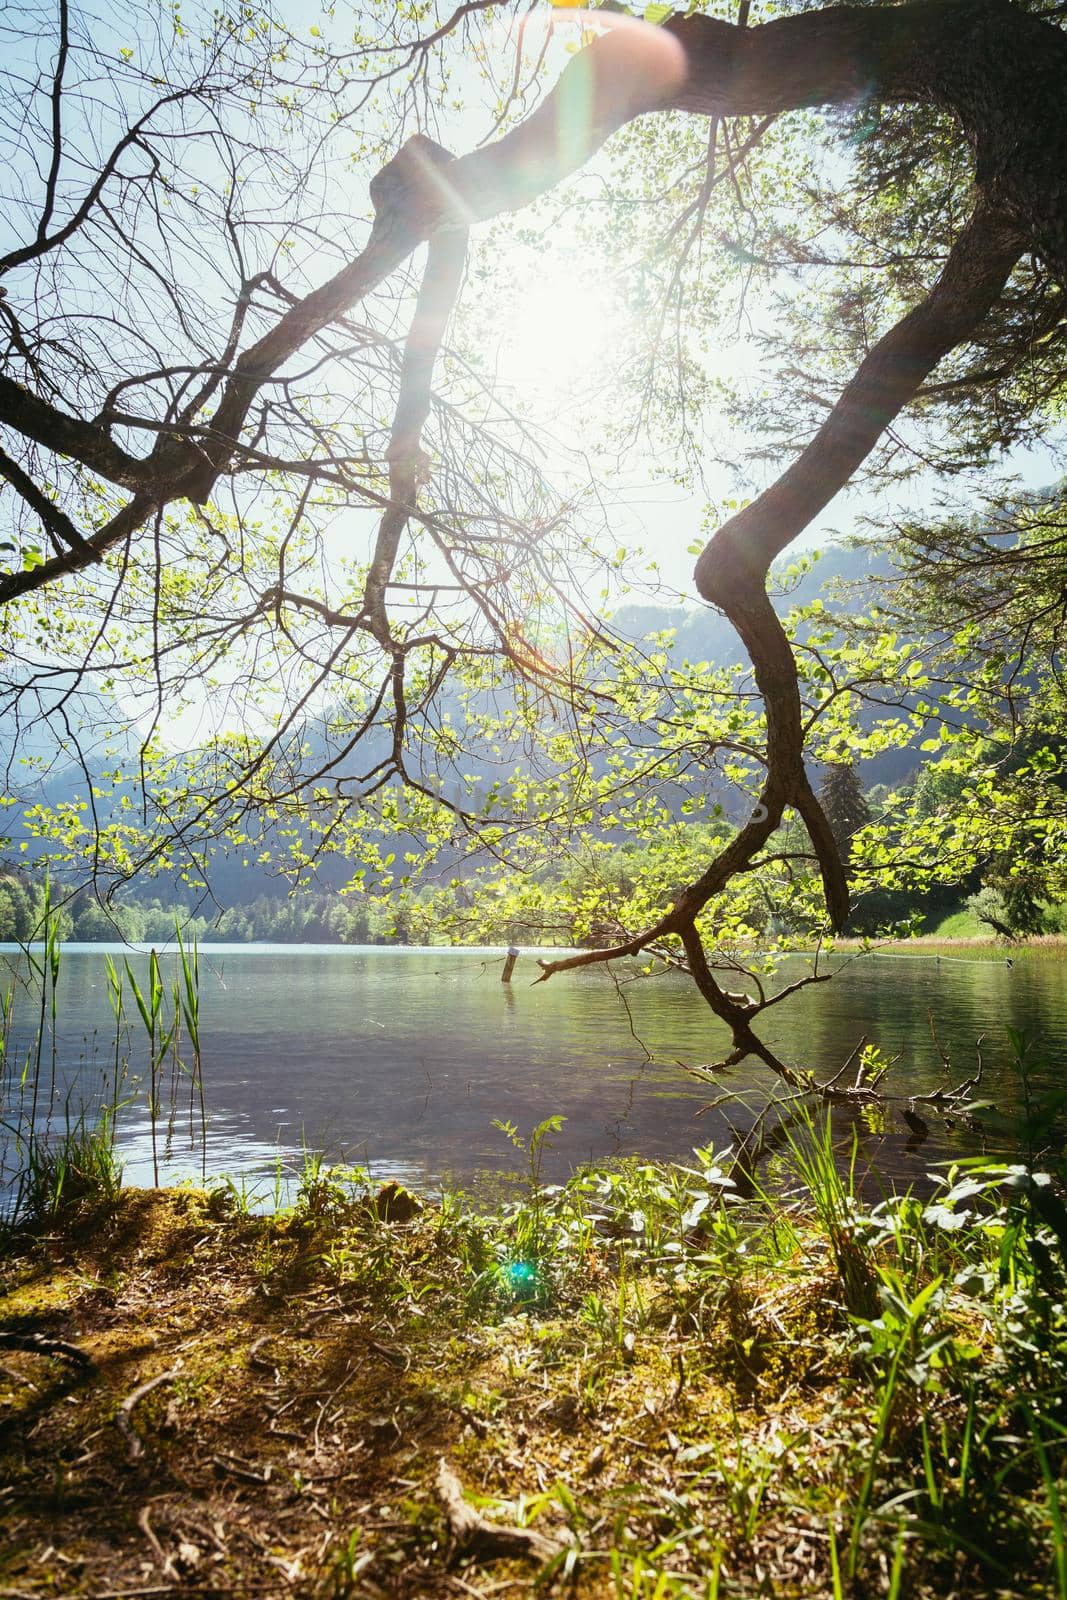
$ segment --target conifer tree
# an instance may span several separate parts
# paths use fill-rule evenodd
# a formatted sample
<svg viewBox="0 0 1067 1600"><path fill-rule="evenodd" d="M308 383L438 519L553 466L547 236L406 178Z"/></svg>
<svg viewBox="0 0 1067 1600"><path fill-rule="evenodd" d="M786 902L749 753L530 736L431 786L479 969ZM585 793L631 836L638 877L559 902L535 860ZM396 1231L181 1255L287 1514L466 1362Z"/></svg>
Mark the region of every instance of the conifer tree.
<svg viewBox="0 0 1067 1600"><path fill-rule="evenodd" d="M820 801L843 863L848 866L853 835L871 821L871 812L853 762L847 761L828 766L819 791Z"/></svg>

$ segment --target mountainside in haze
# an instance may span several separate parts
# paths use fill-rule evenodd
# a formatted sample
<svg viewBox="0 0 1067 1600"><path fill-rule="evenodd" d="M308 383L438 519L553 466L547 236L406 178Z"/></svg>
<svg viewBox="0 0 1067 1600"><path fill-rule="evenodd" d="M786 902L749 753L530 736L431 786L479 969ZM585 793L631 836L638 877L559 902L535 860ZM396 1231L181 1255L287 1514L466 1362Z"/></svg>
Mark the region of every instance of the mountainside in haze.
<svg viewBox="0 0 1067 1600"><path fill-rule="evenodd" d="M122 725L121 711L113 698L92 685L84 685L64 704L62 687L35 696L36 717L0 732L0 773L6 776L8 842L0 863L25 868L45 849L21 824L21 808L34 804L84 803L91 782L105 792L112 787L108 777L119 766L136 773L136 731ZM719 612L704 606L669 607L635 603L622 606L611 621L615 634L641 642L656 634L674 633L667 658L674 663L703 661L721 669L744 659L744 651L731 626ZM841 584L857 592L851 604L858 609L864 593L873 593L891 569L887 558L872 546L832 546L800 576L784 577L774 598L780 613L827 595ZM209 873L211 895L222 906L246 905L261 895L280 892L279 876L254 858L272 843L268 825L261 836L241 854L216 852ZM863 786L899 782L921 762L918 751L893 750L861 765ZM299 733L313 763L331 751L325 717L309 717ZM321 859L316 877L323 889L338 888L349 879L353 865L339 856ZM358 768L351 762L338 766L338 774L352 776L388 752L388 734L382 730L379 751L373 732L361 745ZM104 794L94 801L102 824L118 813L119 801ZM159 879L143 886L145 894L166 895L169 887L186 900L190 891ZM417 841L401 837L396 842L397 854L417 846ZM502 687L495 695L497 709L504 709L509 693ZM464 769L470 769L474 752L464 758Z"/></svg>

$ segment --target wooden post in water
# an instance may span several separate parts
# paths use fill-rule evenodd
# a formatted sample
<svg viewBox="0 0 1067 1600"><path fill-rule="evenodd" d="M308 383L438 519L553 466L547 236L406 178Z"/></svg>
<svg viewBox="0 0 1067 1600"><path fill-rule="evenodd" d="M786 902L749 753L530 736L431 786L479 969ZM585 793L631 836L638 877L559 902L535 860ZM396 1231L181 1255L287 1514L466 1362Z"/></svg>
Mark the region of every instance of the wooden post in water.
<svg viewBox="0 0 1067 1600"><path fill-rule="evenodd" d="M519 947L509 946L502 973L501 982L504 984L510 984L513 971L520 953Z"/></svg>

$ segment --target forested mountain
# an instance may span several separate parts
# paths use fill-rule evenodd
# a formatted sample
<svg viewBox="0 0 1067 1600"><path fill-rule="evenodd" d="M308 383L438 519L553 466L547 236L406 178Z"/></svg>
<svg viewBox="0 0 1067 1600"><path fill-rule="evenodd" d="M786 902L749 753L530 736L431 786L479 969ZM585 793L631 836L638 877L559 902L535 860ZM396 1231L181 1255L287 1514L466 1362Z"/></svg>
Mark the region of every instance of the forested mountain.
<svg viewBox="0 0 1067 1600"><path fill-rule="evenodd" d="M101 825L119 815L129 804L126 787L113 781L116 774L137 771L137 736L116 700L93 682L36 692L40 717L28 726L0 729L0 772L6 774L8 840L2 860L14 868L53 850L55 843L35 836L32 807L88 809L91 801ZM612 631L621 639L643 643L667 635L666 654L673 665L704 663L716 670L743 660L744 651L729 621L713 607L627 603L612 618ZM871 546L831 545L797 574L783 570L773 596L780 615L819 598L861 609L891 569L886 556ZM241 906L284 889L271 865L255 858L270 846L272 829L264 824L253 851L218 850L208 872L209 900L220 906ZM920 758L915 752L889 751L864 765L863 784L890 783L911 770ZM309 716L301 731L309 770L330 750L324 719ZM336 889L351 876L351 863L327 853L318 862L316 877L322 887ZM189 889L150 878L132 892L154 900L162 889L189 897ZM376 757L374 735L360 745L359 765L365 768ZM455 695L442 699L443 710L459 717L463 711ZM509 710L507 689L493 692L498 711ZM72 859L69 874L74 882L85 864ZM465 753L464 772L470 778L474 751ZM376 754L383 756L387 747L384 730Z"/></svg>

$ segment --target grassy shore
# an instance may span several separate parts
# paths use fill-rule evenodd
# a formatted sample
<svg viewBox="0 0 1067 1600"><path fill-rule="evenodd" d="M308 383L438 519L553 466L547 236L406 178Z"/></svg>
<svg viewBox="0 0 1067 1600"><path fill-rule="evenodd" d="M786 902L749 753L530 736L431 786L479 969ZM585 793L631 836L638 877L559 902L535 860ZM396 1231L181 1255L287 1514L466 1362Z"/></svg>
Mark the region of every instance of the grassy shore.
<svg viewBox="0 0 1067 1600"><path fill-rule="evenodd" d="M905 955L909 953L926 956L944 953L965 956L980 960L1021 963L1031 960L1054 959L1062 960L1067 953L1067 936L1059 934L1037 935L1014 941L978 934L946 936L936 932L906 939L891 941L842 938L835 940L835 950L859 950L869 948L883 955Z"/></svg>
<svg viewBox="0 0 1067 1600"><path fill-rule="evenodd" d="M509 1596L540 1590L615 1600L750 1596L1067 1596L1063 1476L1067 1435L1067 1211L1021 1168L951 1173L934 1202L901 1197L865 1210L837 1175L825 1134L810 1128L791 1153L793 1193L783 1200L740 1199L709 1151L687 1168L641 1166L579 1177L561 1191L537 1186L537 1145L524 1198L492 1213L452 1198L427 1207L391 1187L374 1196L339 1174L311 1169L292 1212L250 1216L230 1191L121 1191L100 1205L84 1201L5 1238L0 1281L0 1503L4 1524L0 1596Z"/></svg>

